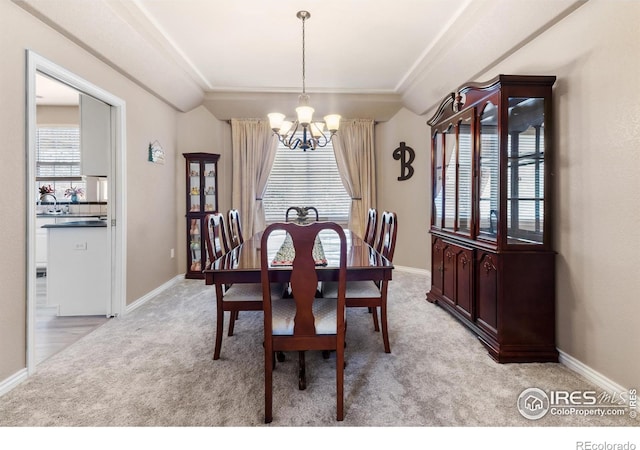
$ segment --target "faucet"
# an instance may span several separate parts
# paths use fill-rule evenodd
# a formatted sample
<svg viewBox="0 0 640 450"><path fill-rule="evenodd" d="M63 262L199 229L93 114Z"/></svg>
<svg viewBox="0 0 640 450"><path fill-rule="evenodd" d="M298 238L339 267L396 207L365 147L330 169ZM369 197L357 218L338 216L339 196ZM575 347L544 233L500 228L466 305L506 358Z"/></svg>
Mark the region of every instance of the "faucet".
<svg viewBox="0 0 640 450"><path fill-rule="evenodd" d="M45 193L40 196L40 201L42 201L46 198L48 197L52 197L54 201L53 208L53 210L49 210L48 212L50 213L54 213L58 212L57 205L57 199L55 195L51 193Z"/></svg>

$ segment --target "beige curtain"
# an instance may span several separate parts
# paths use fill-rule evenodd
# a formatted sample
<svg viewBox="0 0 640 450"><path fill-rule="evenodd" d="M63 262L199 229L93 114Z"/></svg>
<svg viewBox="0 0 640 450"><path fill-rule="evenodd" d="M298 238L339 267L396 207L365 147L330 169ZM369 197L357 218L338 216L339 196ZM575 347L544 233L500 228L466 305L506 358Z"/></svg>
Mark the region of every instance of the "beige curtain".
<svg viewBox="0 0 640 450"><path fill-rule="evenodd" d="M243 234L248 237L265 228L265 219L262 199L277 150L278 140L270 128L267 120L251 119L231 119L232 133L232 207L240 211Z"/></svg>
<svg viewBox="0 0 640 450"><path fill-rule="evenodd" d="M374 122L370 118L341 121L340 128L333 141L333 145L338 169L344 185L352 200L349 222L349 228L360 236L364 235L366 225L368 208L375 207L376 201L374 135Z"/></svg>

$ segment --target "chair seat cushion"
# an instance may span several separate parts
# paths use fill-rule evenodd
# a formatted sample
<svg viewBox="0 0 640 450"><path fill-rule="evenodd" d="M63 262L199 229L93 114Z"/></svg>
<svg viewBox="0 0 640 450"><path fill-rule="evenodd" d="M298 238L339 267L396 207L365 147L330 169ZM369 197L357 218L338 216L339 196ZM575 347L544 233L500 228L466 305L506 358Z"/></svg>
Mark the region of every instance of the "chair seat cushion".
<svg viewBox="0 0 640 450"><path fill-rule="evenodd" d="M224 294L223 299L225 301L263 301L262 292L262 287L261 283L235 283L228 288ZM271 283L271 295L272 299L277 299L282 298L285 287L282 283Z"/></svg>
<svg viewBox="0 0 640 450"><path fill-rule="evenodd" d="M345 298L373 298L380 297L380 290L373 281L348 281ZM338 284L334 282L328 282L324 284L323 296L328 297L337 297L338 293Z"/></svg>
<svg viewBox="0 0 640 450"><path fill-rule="evenodd" d="M315 321L316 334L336 334L337 324L337 303L335 298L318 298L314 300L312 309ZM294 325L294 319L296 311L295 299L280 299L272 302L272 316L273 320L272 331L272 335L293 335Z"/></svg>

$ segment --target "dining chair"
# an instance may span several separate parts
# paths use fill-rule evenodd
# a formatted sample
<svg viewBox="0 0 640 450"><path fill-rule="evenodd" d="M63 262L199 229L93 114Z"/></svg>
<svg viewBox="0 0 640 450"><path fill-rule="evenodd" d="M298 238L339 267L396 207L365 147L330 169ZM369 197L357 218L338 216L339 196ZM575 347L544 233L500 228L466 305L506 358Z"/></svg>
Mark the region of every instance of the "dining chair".
<svg viewBox="0 0 640 450"><path fill-rule="evenodd" d="M391 353L388 332L387 309L387 299L388 281L381 280L379 281L351 281L347 282L346 303L346 308L365 307L369 308L372 313L375 331L382 331L384 349L386 353ZM375 251L392 263L397 235L397 216L395 212L384 211L381 217L381 225ZM337 287L335 283L324 283L323 295L331 297L336 295ZM378 322L378 308L380 308L380 315L381 327Z"/></svg>
<svg viewBox="0 0 640 450"><path fill-rule="evenodd" d="M233 336L235 321L237 320L239 311L261 311L263 307L262 288L261 283L237 283L230 285L216 284L216 335L213 359L217 361L220 357L224 325L224 312L229 311L229 318L228 336ZM233 251L223 243L226 238L224 219L224 215L220 213L213 213L206 216L207 224L205 236L207 243L207 250L209 254L209 258L212 262ZM281 297L284 290L284 285L274 286L273 297L277 298ZM231 264L233 258L227 258L224 262ZM225 254L221 250L225 248Z"/></svg>
<svg viewBox="0 0 640 450"><path fill-rule="evenodd" d="M289 217L291 212L296 211L296 216L295 220L299 223L306 223L307 218L310 212L314 212L315 222L319 221L319 214L317 208L310 206L300 207L294 206L296 207L289 207L286 212L285 217L285 223L290 221Z"/></svg>
<svg viewBox="0 0 640 450"><path fill-rule="evenodd" d="M234 248L243 243L244 241L240 219L239 211L236 209L232 209L228 211L228 236L230 247Z"/></svg>
<svg viewBox="0 0 640 450"><path fill-rule="evenodd" d="M306 389L304 352L310 350L335 351L336 359L337 421L344 419L344 369L345 309L346 269L346 236L340 225L332 222L318 222L307 225L301 225L294 223L275 223L267 227L262 236L261 248L267 248L269 236L276 230L283 230L290 234L295 252L290 279L292 297L273 301L270 275L272 271L266 252L261 252L261 277L264 301L265 397L265 423L271 423L273 416L273 370L275 363L275 352L284 351L299 351L299 389ZM340 244L337 290L334 298L316 298L316 289L318 278L313 250L316 237L321 230L332 230L337 234Z"/></svg>
<svg viewBox="0 0 640 450"><path fill-rule="evenodd" d="M211 262L220 257L224 254L228 253L230 249L227 236L224 216L217 212L206 215L206 222L205 233L207 250L207 254Z"/></svg>
<svg viewBox="0 0 640 450"><path fill-rule="evenodd" d="M368 218L365 232L364 237L364 241L372 247L374 247L375 243L377 226L377 210L374 208L370 208L368 211Z"/></svg>

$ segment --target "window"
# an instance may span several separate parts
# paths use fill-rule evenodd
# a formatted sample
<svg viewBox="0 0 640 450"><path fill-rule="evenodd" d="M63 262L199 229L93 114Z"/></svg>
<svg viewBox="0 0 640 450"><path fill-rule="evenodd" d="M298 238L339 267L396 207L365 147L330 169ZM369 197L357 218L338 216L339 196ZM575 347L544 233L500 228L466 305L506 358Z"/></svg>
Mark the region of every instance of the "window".
<svg viewBox="0 0 640 450"><path fill-rule="evenodd" d="M64 191L69 188L76 187L85 189L85 183L81 178L80 129L76 126L41 126L36 129L36 171L37 189L44 185L51 185L54 190L54 194L60 201L64 196Z"/></svg>
<svg viewBox="0 0 640 450"><path fill-rule="evenodd" d="M346 191L340 177L336 163L333 148L330 143L326 147L305 151L298 149L292 150L280 144L278 148L263 200L266 222L271 223L285 220L285 214L287 209L292 206L312 206L318 209L320 220L333 221L344 225L348 223L351 202L351 198Z"/></svg>

